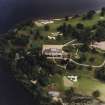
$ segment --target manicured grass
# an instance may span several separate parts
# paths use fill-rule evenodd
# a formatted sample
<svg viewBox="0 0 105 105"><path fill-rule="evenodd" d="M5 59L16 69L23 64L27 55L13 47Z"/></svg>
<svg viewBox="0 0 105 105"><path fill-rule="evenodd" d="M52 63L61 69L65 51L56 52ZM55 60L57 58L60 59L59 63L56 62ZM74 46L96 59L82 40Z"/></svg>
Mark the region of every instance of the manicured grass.
<svg viewBox="0 0 105 105"><path fill-rule="evenodd" d="M105 83L102 82L97 80L97 79L94 78L93 73L92 71L84 70L80 71L79 69L77 72L78 77L79 75L78 81L79 82L75 83L76 90L77 92L82 94L85 95L90 95L91 96L93 92L93 91L98 90L99 90L101 94L99 98L104 101L105 101L105 97L104 99L105 95Z"/></svg>
<svg viewBox="0 0 105 105"><path fill-rule="evenodd" d="M78 82L74 83L73 87L75 87L75 91L78 93L85 95L93 96L92 95L92 93L97 90L99 90L101 94L99 98L100 99L104 101L105 101L105 97L104 99L105 95L105 83L102 82L94 78L93 71L88 71L86 68L86 71L84 67L83 70L76 70L74 74L75 76L76 74L79 78L78 77ZM56 85L57 89L57 90L62 92L66 90L68 88L64 87L63 78L64 76L56 74L55 76L54 74L54 76L50 78L50 82L51 84L54 83Z"/></svg>
<svg viewBox="0 0 105 105"><path fill-rule="evenodd" d="M59 21L55 21L53 22L55 23L51 24L50 25L51 30L49 31L56 31L57 27L63 24L63 23L70 24L73 26L74 26L79 23L83 23L86 27L90 27L95 24L100 20L102 20L100 14L98 13L94 15L92 19L88 20L83 20L82 17L80 17L69 19L69 21L66 21L63 19ZM102 19L105 20L105 17Z"/></svg>
<svg viewBox="0 0 105 105"><path fill-rule="evenodd" d="M54 74L54 76L50 78L50 83L54 83L56 86L58 91L64 91L65 90L63 82L63 76L61 75L56 74L55 76Z"/></svg>
<svg viewBox="0 0 105 105"><path fill-rule="evenodd" d="M88 95L92 95L93 91L98 90L101 92L101 97L100 98L104 96L105 98L105 84L97 80L86 77L81 77L78 81L78 89L77 89L81 94ZM102 99L103 101L103 98ZM104 100L105 102L105 99Z"/></svg>

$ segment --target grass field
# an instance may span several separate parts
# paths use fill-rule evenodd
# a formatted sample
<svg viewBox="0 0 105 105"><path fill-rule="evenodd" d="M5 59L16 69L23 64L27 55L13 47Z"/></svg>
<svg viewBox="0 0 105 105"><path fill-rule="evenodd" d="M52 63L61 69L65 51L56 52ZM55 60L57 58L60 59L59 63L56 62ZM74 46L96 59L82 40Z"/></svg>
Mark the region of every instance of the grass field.
<svg viewBox="0 0 105 105"><path fill-rule="evenodd" d="M75 88L75 92L79 93L83 95L87 95L92 96L92 93L97 90L99 90L101 95L100 95L99 99L103 100L104 102L105 100L105 83L102 82L94 78L93 72L91 71L85 70L85 68L82 70L76 70L74 74L75 76L76 74L79 78L78 77L78 82L74 83L70 83L72 82L66 79L64 79L68 81L66 82L69 83L68 85L69 87L65 86L68 84L65 85L63 84L65 84L63 78L66 76L61 75L57 75L59 74L52 76L54 77L50 78L50 83L53 84L51 83L55 84L56 87L58 91L64 92L66 89L70 89L70 87L73 87Z"/></svg>
<svg viewBox="0 0 105 105"><path fill-rule="evenodd" d="M105 101L105 83L102 82L94 78L93 72L89 71L91 72L84 70L86 71L80 71L80 69L77 73L77 74L79 77L78 81L75 85L76 89L76 91L84 95L90 95L91 96L93 92L94 91L99 90L101 94L99 98L104 101Z"/></svg>
<svg viewBox="0 0 105 105"><path fill-rule="evenodd" d="M65 90L63 82L63 76L57 74L55 75L54 76L50 78L50 83L52 84L53 82L56 86L57 90L62 91L64 91Z"/></svg>

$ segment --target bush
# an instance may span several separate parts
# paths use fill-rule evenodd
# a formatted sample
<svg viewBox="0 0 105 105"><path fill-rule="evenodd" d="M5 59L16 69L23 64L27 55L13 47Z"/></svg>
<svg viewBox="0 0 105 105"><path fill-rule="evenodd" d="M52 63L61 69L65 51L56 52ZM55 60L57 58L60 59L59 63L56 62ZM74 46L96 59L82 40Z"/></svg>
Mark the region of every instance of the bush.
<svg viewBox="0 0 105 105"><path fill-rule="evenodd" d="M92 93L93 97L96 97L94 98L100 97L100 91L97 90Z"/></svg>
<svg viewBox="0 0 105 105"><path fill-rule="evenodd" d="M101 10L101 14L99 15L104 16L105 14L105 8L104 6Z"/></svg>
<svg viewBox="0 0 105 105"><path fill-rule="evenodd" d="M95 71L95 77L102 81L105 81L105 68L103 67L101 68L99 68L99 69Z"/></svg>
<svg viewBox="0 0 105 105"><path fill-rule="evenodd" d="M81 23L79 23L75 26L79 29L84 29L84 25Z"/></svg>
<svg viewBox="0 0 105 105"><path fill-rule="evenodd" d="M26 46L27 45L29 41L29 37L25 36L21 36L23 37L16 37L11 41L13 45L20 46Z"/></svg>
<svg viewBox="0 0 105 105"><path fill-rule="evenodd" d="M67 64L67 65L66 69L71 70L69 71L75 70L76 66L74 63L70 62Z"/></svg>
<svg viewBox="0 0 105 105"><path fill-rule="evenodd" d="M94 59L96 58L93 57L89 58L90 63L91 62L94 62L96 60Z"/></svg>
<svg viewBox="0 0 105 105"><path fill-rule="evenodd" d="M87 19L92 19L96 12L94 10L90 10L87 14L83 16L83 20L85 19L89 20Z"/></svg>
<svg viewBox="0 0 105 105"><path fill-rule="evenodd" d="M69 20L69 16L65 16L65 21L68 21Z"/></svg>
<svg viewBox="0 0 105 105"><path fill-rule="evenodd" d="M50 26L49 25L45 25L44 27L45 31L49 31L50 30Z"/></svg>

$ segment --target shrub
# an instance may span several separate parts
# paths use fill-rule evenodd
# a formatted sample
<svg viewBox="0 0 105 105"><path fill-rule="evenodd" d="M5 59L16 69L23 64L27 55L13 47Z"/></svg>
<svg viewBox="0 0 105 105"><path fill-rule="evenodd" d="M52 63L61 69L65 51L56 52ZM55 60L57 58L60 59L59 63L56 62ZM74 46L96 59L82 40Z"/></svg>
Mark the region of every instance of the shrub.
<svg viewBox="0 0 105 105"><path fill-rule="evenodd" d="M100 91L97 90L92 93L93 97L96 97L94 98L100 97Z"/></svg>

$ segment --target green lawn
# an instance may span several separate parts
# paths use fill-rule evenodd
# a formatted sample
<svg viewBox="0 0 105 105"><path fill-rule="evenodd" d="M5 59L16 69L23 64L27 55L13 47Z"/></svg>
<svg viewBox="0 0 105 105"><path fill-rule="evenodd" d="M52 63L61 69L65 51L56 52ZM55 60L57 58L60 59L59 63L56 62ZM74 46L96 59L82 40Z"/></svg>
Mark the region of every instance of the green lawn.
<svg viewBox="0 0 105 105"><path fill-rule="evenodd" d="M57 75L55 75L50 78L50 82L51 84L54 83L56 85L57 89L57 90L62 91L64 91L65 90L63 82L63 76L61 75L55 74Z"/></svg>
<svg viewBox="0 0 105 105"><path fill-rule="evenodd" d="M82 20L82 18L81 17L70 19L68 20L70 21L66 21L63 19L59 21L56 20L56 22L55 20L53 24L50 24L50 26L51 30L49 31L56 31L56 28L60 25L64 23L70 24L74 26L79 23L83 23L86 27L90 27L95 24L100 20L102 20L100 15L97 13L98 14L94 15L93 19L87 20ZM105 20L105 17L102 19Z"/></svg>
<svg viewBox="0 0 105 105"><path fill-rule="evenodd" d="M102 82L94 78L93 73L92 71L85 70L85 67L84 70L80 70L82 71L78 70L75 72L76 73L74 74L79 76L78 81L76 84L75 82L76 92L80 93L84 95L90 95L91 96L93 92L93 91L98 90L100 91L101 95L99 98L104 101L105 101L105 97L104 99L105 95L105 83Z"/></svg>

